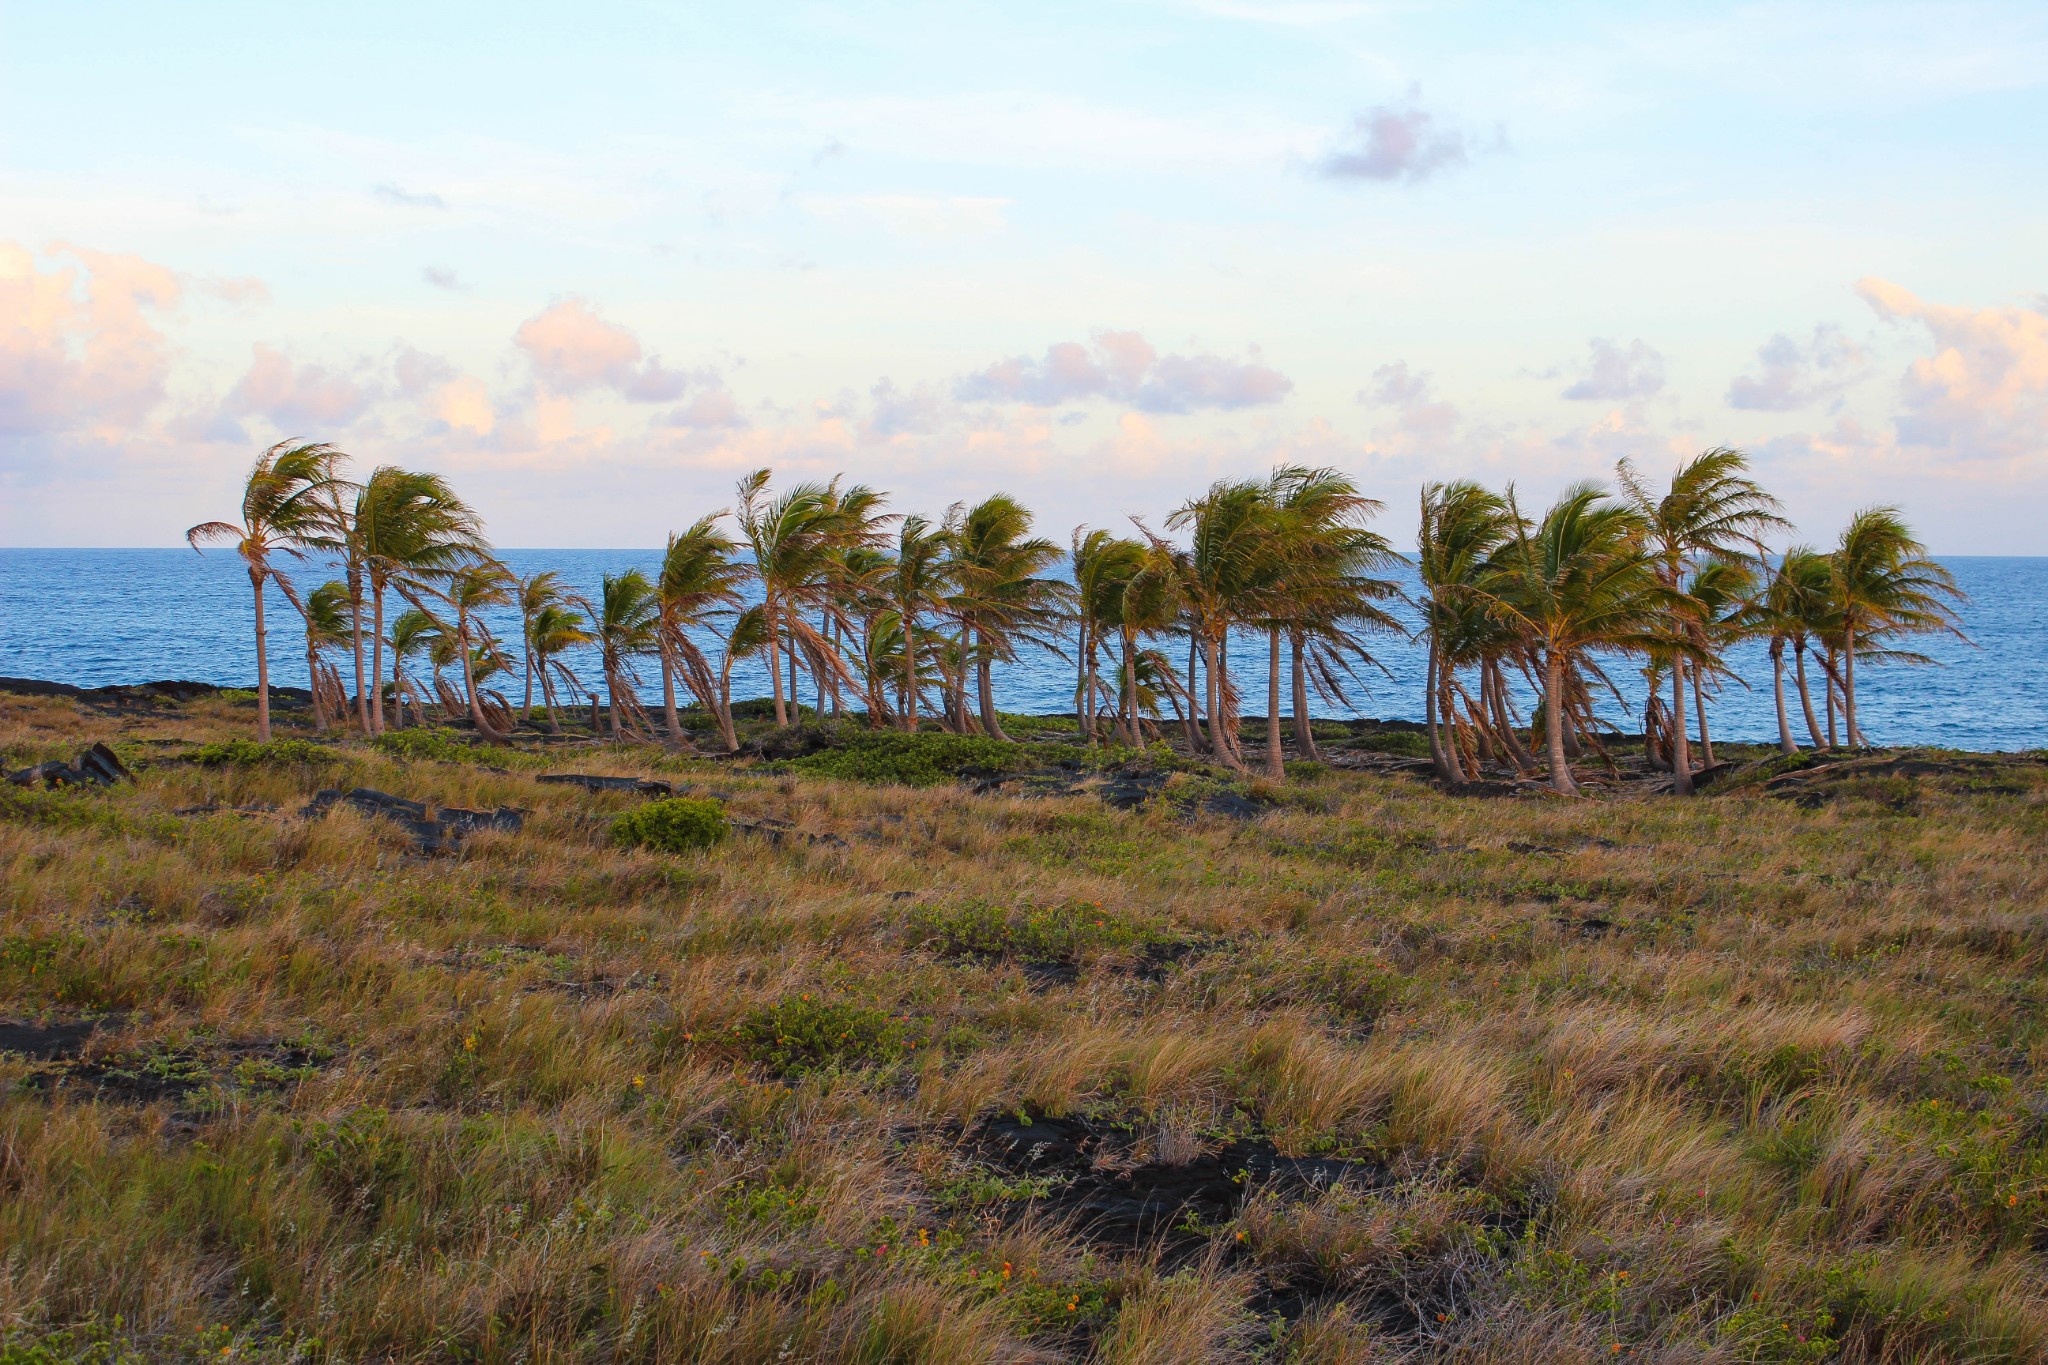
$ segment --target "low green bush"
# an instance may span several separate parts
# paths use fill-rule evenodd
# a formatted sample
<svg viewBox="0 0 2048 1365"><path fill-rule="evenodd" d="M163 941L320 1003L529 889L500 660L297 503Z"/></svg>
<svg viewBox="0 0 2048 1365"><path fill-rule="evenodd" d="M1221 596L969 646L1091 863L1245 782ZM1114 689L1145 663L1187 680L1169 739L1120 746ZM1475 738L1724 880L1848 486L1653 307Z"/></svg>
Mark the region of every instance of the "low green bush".
<svg viewBox="0 0 2048 1365"><path fill-rule="evenodd" d="M244 739L198 745L183 755L185 761L207 767L238 766L328 765L348 761L349 756L332 746L301 739L281 739L265 743Z"/></svg>
<svg viewBox="0 0 2048 1365"><path fill-rule="evenodd" d="M436 727L394 730L378 736L372 741L373 747L385 755L403 760L459 761L473 754L472 746L458 739L448 730Z"/></svg>
<svg viewBox="0 0 2048 1365"><path fill-rule="evenodd" d="M1128 947L1165 939L1157 927L1094 903L1072 900L1044 907L1010 907L979 899L952 905L918 906L911 913L908 926L912 942L942 955L999 957L1038 962L1074 962L1090 949Z"/></svg>
<svg viewBox="0 0 2048 1365"><path fill-rule="evenodd" d="M808 993L789 997L751 1011L733 1026L734 1038L748 1059L781 1076L793 1077L812 1071L857 1069L881 1065L899 1059L915 1046L908 1020L876 1007L851 1002L819 1000Z"/></svg>
<svg viewBox="0 0 2048 1365"><path fill-rule="evenodd" d="M681 853L713 846L729 836L731 826L722 803L711 799L678 797L654 801L617 817L612 826L613 842L626 847L643 847L666 853Z"/></svg>
<svg viewBox="0 0 2048 1365"><path fill-rule="evenodd" d="M1427 735L1419 731L1393 730L1367 734L1351 741L1351 747L1358 750L1403 757L1424 758L1430 756Z"/></svg>

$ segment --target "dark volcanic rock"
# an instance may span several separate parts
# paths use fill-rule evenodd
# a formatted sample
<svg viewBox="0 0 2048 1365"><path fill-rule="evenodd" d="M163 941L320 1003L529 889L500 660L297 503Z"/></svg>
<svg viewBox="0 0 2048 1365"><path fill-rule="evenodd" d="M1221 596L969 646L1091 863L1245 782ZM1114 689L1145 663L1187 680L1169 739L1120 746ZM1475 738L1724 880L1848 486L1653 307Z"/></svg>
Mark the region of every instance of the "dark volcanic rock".
<svg viewBox="0 0 2048 1365"><path fill-rule="evenodd" d="M0 1052L17 1054L37 1060L53 1060L76 1056L99 1026L97 1022L88 1019L43 1024L0 1020Z"/></svg>
<svg viewBox="0 0 2048 1365"><path fill-rule="evenodd" d="M676 784L656 779L567 773L538 775L535 779L538 783L575 785L592 792L615 791L630 791L650 795L670 796L676 794Z"/></svg>
<svg viewBox="0 0 2048 1365"><path fill-rule="evenodd" d="M321 790L301 812L303 818L323 817L337 805L345 803L361 811L391 819L410 832L422 853L457 852L461 838L482 828L516 833L524 825L521 811L507 807L491 811L444 807L430 813L426 805L360 786L345 792L335 789Z"/></svg>
<svg viewBox="0 0 2048 1365"><path fill-rule="evenodd" d="M8 774L7 780L13 785L54 787L67 786L110 786L118 782L133 780L133 775L112 750L102 743L96 743L81 753L75 763L67 765L58 760L53 760Z"/></svg>

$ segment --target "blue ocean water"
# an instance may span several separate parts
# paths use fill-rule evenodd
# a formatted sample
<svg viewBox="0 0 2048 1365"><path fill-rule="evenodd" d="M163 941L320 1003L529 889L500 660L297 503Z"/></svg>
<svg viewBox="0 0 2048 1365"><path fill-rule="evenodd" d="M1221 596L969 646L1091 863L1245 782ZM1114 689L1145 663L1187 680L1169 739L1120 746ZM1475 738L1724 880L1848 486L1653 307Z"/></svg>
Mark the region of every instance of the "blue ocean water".
<svg viewBox="0 0 2048 1365"><path fill-rule="evenodd" d="M81 550L0 548L0 674L92 685L174 678L247 686L254 678L251 595L245 571L230 552L177 549ZM1859 670L1859 717L1873 742L1994 750L2048 748L2048 691L2038 681L2048 670L2048 558L1957 557L1944 561L1969 596L1961 614L1969 641L1932 637L1918 645L1937 665ZM1317 714L1421 719L1425 658L1419 645L1390 634L1375 645L1384 673L1370 673L1349 707L1316 705ZM1767 656L1757 644L1736 651L1730 661L1743 682L1727 683L1709 707L1715 736L1770 741L1776 734ZM1071 664L1049 652L1035 652L997 674L998 704L1014 712L1071 712L1074 684ZM520 575L553 568L572 587L594 594L603 574L657 563L655 550L507 550L501 556ZM304 686L306 675L296 616L273 590L269 595L275 682ZM1230 662L1251 710L1263 710L1265 691L1264 642L1248 639L1233 645ZM1641 677L1625 663L1611 671L1623 697L1602 707L1603 714L1632 731L1640 714ZM735 696L766 695L767 676L757 665L735 669ZM588 682L600 677L591 657L569 661ZM501 635L518 639L516 616L492 622ZM658 673L648 665L642 695L658 695ZM325 577L302 565L301 582ZM1794 727L1803 739L1794 698Z"/></svg>

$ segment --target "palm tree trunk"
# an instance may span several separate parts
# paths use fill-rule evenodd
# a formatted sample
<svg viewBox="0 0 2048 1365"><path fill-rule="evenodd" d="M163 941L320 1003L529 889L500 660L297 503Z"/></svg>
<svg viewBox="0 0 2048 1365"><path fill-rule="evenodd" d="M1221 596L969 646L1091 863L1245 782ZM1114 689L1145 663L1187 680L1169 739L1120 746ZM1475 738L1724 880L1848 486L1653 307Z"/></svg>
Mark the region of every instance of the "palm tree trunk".
<svg viewBox="0 0 2048 1365"><path fill-rule="evenodd" d="M1695 667L1691 670L1692 688L1699 729L1701 755L1704 766L1712 767L1715 761L1709 729L1708 718L1699 669Z"/></svg>
<svg viewBox="0 0 2048 1365"><path fill-rule="evenodd" d="M676 745L681 746L685 743L680 724L674 685L671 647L667 641L663 640L658 651L660 660L664 698L664 719L670 738Z"/></svg>
<svg viewBox="0 0 2048 1365"><path fill-rule="evenodd" d="M1440 655L1436 634L1431 630L1427 657L1425 699L1425 728L1432 765L1439 779L1448 782L1461 781L1463 776L1454 771L1440 728L1438 698L1439 693Z"/></svg>
<svg viewBox="0 0 2048 1365"><path fill-rule="evenodd" d="M1524 745L1508 708L1506 684L1497 659L1488 658L1482 666L1491 677L1494 722L1502 740L1518 770L1525 775L1536 771L1535 758Z"/></svg>
<svg viewBox="0 0 2048 1365"><path fill-rule="evenodd" d="M1815 749L1823 747L1821 730L1811 700L1806 668L1806 647L1804 641L1800 641L1795 651L1796 681L1805 720Z"/></svg>
<svg viewBox="0 0 2048 1365"><path fill-rule="evenodd" d="M1672 693L1673 711L1671 720L1673 789L1675 795L1688 796L1694 793L1688 738L1685 704L1686 682L1686 668L1683 656L1674 655L1672 662Z"/></svg>
<svg viewBox="0 0 2048 1365"><path fill-rule="evenodd" d="M777 624L771 598L764 601L766 624L768 667L772 689L777 728L786 728L789 724L782 681Z"/></svg>
<svg viewBox="0 0 2048 1365"><path fill-rule="evenodd" d="M1123 656L1121 669L1122 693L1119 706L1119 722L1123 726L1127 740L1133 748L1143 748L1137 721L1138 715L1135 658L1135 634L1127 630L1122 633Z"/></svg>
<svg viewBox="0 0 2048 1365"><path fill-rule="evenodd" d="M1211 675L1200 666L1201 652L1201 633L1197 624L1190 622L1188 675L1190 719L1190 755L1198 755L1206 750L1202 727L1204 707L1202 703L1203 694L1196 691L1196 680L1199 673L1206 678ZM1211 705L1207 708L1210 715L1214 714L1212 689L1210 693Z"/></svg>
<svg viewBox="0 0 2048 1365"><path fill-rule="evenodd" d="M1828 747L1832 749L1838 747L1837 712L1836 700L1838 685L1832 652L1822 661L1824 673Z"/></svg>
<svg viewBox="0 0 2048 1365"><path fill-rule="evenodd" d="M1773 671L1773 685L1775 708L1781 753L1789 755L1798 752L1789 724L1785 693L1783 664L1784 640L1780 637L1774 637L1769 648Z"/></svg>
<svg viewBox="0 0 2048 1365"><path fill-rule="evenodd" d="M1565 749L1565 707L1563 701L1564 680L1562 662L1553 646L1545 651L1545 712L1548 756L1554 789L1564 795L1576 794L1577 786L1570 771Z"/></svg>
<svg viewBox="0 0 2048 1365"><path fill-rule="evenodd" d="M1305 644L1300 631L1290 631L1291 673L1291 697L1294 715L1297 749L1302 756L1312 761L1322 762L1322 757L1313 732L1313 723L1309 711L1307 678L1305 664Z"/></svg>
<svg viewBox="0 0 2048 1365"><path fill-rule="evenodd" d="M904 730L914 733L918 727L918 691L916 673L916 644L911 615L899 607L899 615L904 643L903 687L904 703Z"/></svg>
<svg viewBox="0 0 2048 1365"><path fill-rule="evenodd" d="M309 631L306 656L316 729L323 732L328 728L321 682L318 655Z"/></svg>
<svg viewBox="0 0 2048 1365"><path fill-rule="evenodd" d="M502 742L509 737L500 732L488 721L481 708L474 677L474 668L466 633L466 621L460 623L458 633L458 645L461 651L463 672L469 712L472 723L480 736L492 742Z"/></svg>
<svg viewBox="0 0 2048 1365"><path fill-rule="evenodd" d="M372 728L374 733L382 733L385 727L381 681L384 638L384 587L373 579L371 585L373 609L372 662L370 671Z"/></svg>
<svg viewBox="0 0 2048 1365"><path fill-rule="evenodd" d="M977 629L976 635L980 648L980 656L977 660L978 688L982 727L990 737L1007 742L1010 738L1001 727L999 713L994 702L992 684L992 661L987 652L988 643L985 631Z"/></svg>
<svg viewBox="0 0 2048 1365"><path fill-rule="evenodd" d="M405 728L403 675L403 657L394 650L393 667L393 704L394 728L401 730Z"/></svg>
<svg viewBox="0 0 2048 1365"><path fill-rule="evenodd" d="M1280 708L1282 660L1281 649L1281 630L1276 626L1269 628L1269 673L1267 693L1267 747L1266 766L1268 776L1276 782L1284 782L1285 775Z"/></svg>
<svg viewBox="0 0 2048 1365"><path fill-rule="evenodd" d="M1078 622L1076 659L1077 683L1074 695L1076 720L1080 738L1085 743L1093 743L1086 712L1086 694L1088 678L1088 665L1089 629L1084 617Z"/></svg>
<svg viewBox="0 0 2048 1365"><path fill-rule="evenodd" d="M257 736L259 742L269 742L271 735L269 680L267 657L267 638L264 591L264 574L252 568L251 577L254 594L257 677Z"/></svg>
<svg viewBox="0 0 2048 1365"><path fill-rule="evenodd" d="M350 564L346 573L350 607L352 652L357 693L355 710L359 727L366 734L370 732L369 700L366 691L365 664L361 624L363 590L360 567Z"/></svg>
<svg viewBox="0 0 2048 1365"><path fill-rule="evenodd" d="M1843 690L1845 726L1848 741L1853 746L1861 744L1863 737L1858 726L1856 714L1855 679L1856 637L1853 619L1844 622L1844 657Z"/></svg>

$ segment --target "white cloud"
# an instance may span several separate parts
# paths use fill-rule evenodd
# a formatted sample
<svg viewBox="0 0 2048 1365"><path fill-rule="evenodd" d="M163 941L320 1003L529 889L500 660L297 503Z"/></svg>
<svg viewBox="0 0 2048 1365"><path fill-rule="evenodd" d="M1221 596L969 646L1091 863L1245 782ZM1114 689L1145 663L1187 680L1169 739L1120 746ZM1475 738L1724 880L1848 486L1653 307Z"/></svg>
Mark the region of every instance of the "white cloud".
<svg viewBox="0 0 2048 1365"><path fill-rule="evenodd" d="M1900 379L1895 431L1902 446L1970 461L1989 459L2022 460L2035 464L2048 459L2048 311L2015 305L1975 308L1930 304L1901 286L1878 278L1860 280L1857 290L1883 320L1902 325L1917 324L1934 343L1934 353L1915 359Z"/></svg>
<svg viewBox="0 0 2048 1365"><path fill-rule="evenodd" d="M1729 406L1738 409L1774 412L1791 411L1838 397L1867 373L1866 356L1837 326L1817 326L1810 340L1804 344L1780 332L1759 349L1754 372L1733 378L1724 398Z"/></svg>
<svg viewBox="0 0 2048 1365"><path fill-rule="evenodd" d="M963 401L1010 401L1048 407L1100 397L1126 403L1149 413L1185 413L1201 410L1231 410L1276 404L1295 387L1287 376L1265 365L1255 349L1247 362L1210 354L1162 355L1138 332L1100 331L1088 346L1075 342L1056 343L1037 361L1019 355L958 379L954 395Z"/></svg>
<svg viewBox="0 0 2048 1365"><path fill-rule="evenodd" d="M1579 401L1618 401L1650 396L1662 389L1665 382L1665 360L1661 354L1640 338L1623 346L1605 338L1595 338L1589 344L1589 357L1579 377L1560 393L1564 399Z"/></svg>

